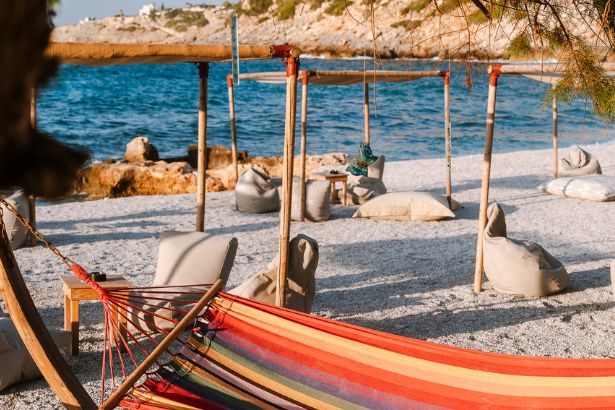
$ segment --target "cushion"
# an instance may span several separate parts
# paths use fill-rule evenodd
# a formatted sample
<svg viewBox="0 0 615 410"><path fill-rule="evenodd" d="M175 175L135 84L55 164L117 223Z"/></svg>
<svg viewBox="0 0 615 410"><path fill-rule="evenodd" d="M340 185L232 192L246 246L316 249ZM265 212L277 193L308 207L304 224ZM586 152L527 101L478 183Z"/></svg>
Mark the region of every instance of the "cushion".
<svg viewBox="0 0 615 410"><path fill-rule="evenodd" d="M560 159L558 167L558 176L561 177L575 176L595 174L602 174L599 162L590 154L579 147L572 147L568 154L568 158L564 158Z"/></svg>
<svg viewBox="0 0 615 410"><path fill-rule="evenodd" d="M307 313L311 312L315 295L315 273L317 268L319 256L318 244L315 240L305 235L300 234L291 240L289 247L289 262L287 278L286 302L284 307ZM266 268L229 292L233 294L265 303L274 304L277 286L277 275L279 259L279 254Z"/></svg>
<svg viewBox="0 0 615 410"><path fill-rule="evenodd" d="M151 286L184 285L194 285L211 284L220 278L225 284L229 276L237 250L237 239L230 236L212 235L201 232L187 232L165 231L160 234L160 240L156 273Z"/></svg>
<svg viewBox="0 0 615 410"><path fill-rule="evenodd" d="M315 222L325 221L329 219L331 214L330 198L331 192L331 185L329 181L321 180L306 180L306 192L305 215L306 219ZM296 221L300 220L300 178L296 176L293 180L292 200L291 219Z"/></svg>
<svg viewBox="0 0 615 410"><path fill-rule="evenodd" d="M27 350L25 345L19 335L10 317L0 317L0 360L2 360L2 366L0 366L0 391L12 384L22 381L32 380L41 376L40 372ZM50 329L49 333L65 358L70 357L72 337L70 332L61 330Z"/></svg>
<svg viewBox="0 0 615 410"><path fill-rule="evenodd" d="M264 173L254 168L250 168L240 176L235 188L235 196L237 208L242 211L258 213L274 212L280 210L280 200L277 188L271 182L269 177Z"/></svg>
<svg viewBox="0 0 615 410"><path fill-rule="evenodd" d="M8 211L4 205L1 205L2 207L6 229L13 249L18 249L25 243L28 237L28 233L26 229L17 219L14 214ZM5 200L14 207L20 215L28 219L29 217L29 205L28 198L21 190L16 192Z"/></svg>
<svg viewBox="0 0 615 410"><path fill-rule="evenodd" d="M379 155L376 160L367 167L368 171L368 177L382 180L383 175L384 171L385 157L384 155Z"/></svg>
<svg viewBox="0 0 615 410"><path fill-rule="evenodd" d="M381 179L361 176L356 176L348 175L347 192L347 202L351 204L360 205L365 203L376 197L386 193L387 189Z"/></svg>
<svg viewBox="0 0 615 410"><path fill-rule="evenodd" d="M585 176L569 177L558 178L550 181L539 186L538 189L550 194L595 201L610 201L615 200L615 177L603 175L589 175Z"/></svg>
<svg viewBox="0 0 615 410"><path fill-rule="evenodd" d="M352 217L359 217L376 219L397 220L413 220L432 221L455 217L455 214L449 208L446 198L440 195L427 192L401 192L389 193L379 196L360 206Z"/></svg>
<svg viewBox="0 0 615 410"><path fill-rule="evenodd" d="M488 221L483 236L483 248L484 256L483 263L486 276L496 290L507 293L518 294L533 297L544 296L559 292L567 287L569 279L568 274L563 264L538 244L530 241L507 239L505 216L498 203L494 203L489 206L487 213Z"/></svg>

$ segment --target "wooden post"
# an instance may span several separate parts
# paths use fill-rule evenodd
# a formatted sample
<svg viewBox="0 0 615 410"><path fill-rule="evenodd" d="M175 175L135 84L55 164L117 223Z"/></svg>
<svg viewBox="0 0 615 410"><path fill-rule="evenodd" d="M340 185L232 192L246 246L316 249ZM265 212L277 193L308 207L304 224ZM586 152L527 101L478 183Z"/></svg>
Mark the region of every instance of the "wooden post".
<svg viewBox="0 0 615 410"><path fill-rule="evenodd" d="M554 93L553 97L552 108L553 130L553 152L554 178L558 178L558 102L557 97ZM553 86L555 89L555 84Z"/></svg>
<svg viewBox="0 0 615 410"><path fill-rule="evenodd" d="M447 71L442 74L444 82L444 115L445 137L445 147L446 169L446 195L450 210L452 208L452 191L451 168L452 148L451 133L450 110L450 75Z"/></svg>
<svg viewBox="0 0 615 410"><path fill-rule="evenodd" d="M489 192L491 161L494 129L496 102L497 81L500 74L501 64L497 64L488 67L488 71L490 75L486 128L486 135L484 153L484 161L479 216L479 220L475 271L474 284L474 292L479 293L482 289L483 259L483 234L487 221L487 212Z"/></svg>
<svg viewBox="0 0 615 410"><path fill-rule="evenodd" d="M363 145L370 145L370 130L369 107L369 85L366 80L364 83L364 130Z"/></svg>
<svg viewBox="0 0 615 410"><path fill-rule="evenodd" d="M282 204L280 212L279 258L277 285L276 290L276 306L285 306L287 273L288 269L290 225L292 194L293 171L294 155L294 140L296 109L296 96L298 69L298 63L299 52L294 51L298 49L293 49L286 63L287 67L285 127L284 149L282 182L283 192Z"/></svg>
<svg viewBox="0 0 615 410"><path fill-rule="evenodd" d="M0 229L0 291L6 307L21 338L37 366L62 405L69 409L96 409L97 407L65 361L50 335L32 300L15 259L5 228L1 224Z"/></svg>
<svg viewBox="0 0 615 410"><path fill-rule="evenodd" d="M222 287L222 282L219 278L211 287L183 318L143 361L124 381L100 407L100 409L112 409L116 407L119 402L138 381L150 368L189 325L193 323L195 319L215 296Z"/></svg>
<svg viewBox="0 0 615 410"><path fill-rule="evenodd" d="M302 96L301 119L301 149L300 188L300 221L305 222L306 196L306 161L307 139L307 109L308 87L309 78L307 69L302 72Z"/></svg>
<svg viewBox="0 0 615 410"><path fill-rule="evenodd" d="M234 174L234 180L233 185L235 186L238 180L239 175L238 166L238 157L236 135L235 108L234 100L234 96L233 77L229 74L227 77L228 90L229 108L229 116L231 132L231 149L232 159ZM236 204L234 208L238 209Z"/></svg>
<svg viewBox="0 0 615 410"><path fill-rule="evenodd" d="M33 87L31 91L30 119L30 123L33 129L37 129L37 90ZM32 227L36 228L36 199L34 195L30 195L28 198L29 208L29 221ZM30 234L29 237L29 242L30 246L34 246L36 243L36 237Z"/></svg>
<svg viewBox="0 0 615 410"><path fill-rule="evenodd" d="M209 63L198 63L200 85L199 96L198 131L198 153L197 166L198 170L197 183L197 202L196 231L204 231L205 210L206 188L206 158L207 136L207 109L208 81Z"/></svg>

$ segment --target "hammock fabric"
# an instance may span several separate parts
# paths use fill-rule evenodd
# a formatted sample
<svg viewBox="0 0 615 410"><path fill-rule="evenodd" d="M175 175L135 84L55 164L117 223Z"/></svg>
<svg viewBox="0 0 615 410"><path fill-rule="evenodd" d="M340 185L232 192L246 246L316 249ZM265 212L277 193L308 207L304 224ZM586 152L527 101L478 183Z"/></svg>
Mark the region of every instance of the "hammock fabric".
<svg viewBox="0 0 615 410"><path fill-rule="evenodd" d="M467 350L406 338L312 316L221 293L209 306L197 325L202 331L195 331L184 347L168 364L149 374L147 380L130 391L120 404L125 407L144 410L165 408L182 409L330 408L424 409L441 408L611 408L615 405L615 366L611 359L564 359L511 356Z"/></svg>

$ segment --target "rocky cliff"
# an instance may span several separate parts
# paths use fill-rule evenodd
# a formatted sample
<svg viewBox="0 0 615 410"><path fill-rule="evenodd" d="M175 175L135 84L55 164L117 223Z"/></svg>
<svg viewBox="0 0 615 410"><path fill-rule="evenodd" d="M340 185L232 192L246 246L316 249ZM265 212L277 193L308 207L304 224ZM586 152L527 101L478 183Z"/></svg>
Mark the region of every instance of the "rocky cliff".
<svg viewBox="0 0 615 410"><path fill-rule="evenodd" d="M432 0L381 0L376 3L374 14L374 26L365 18L366 6L362 0L308 0L301 2L294 0L253 0L240 6L228 4L217 6L193 6L183 9L152 10L149 14L137 16L117 16L76 25L60 27L54 30L52 37L55 41L135 42L142 43L191 43L230 44L229 17L234 9L239 15L239 38L241 44L272 44L289 43L297 45L308 54L331 56L372 56L375 45L381 57L445 57L449 52L455 57L502 57L515 28L512 23L506 22L490 27L483 16L466 0L438 0L438 11L434 12ZM588 40L592 40L593 33L588 30L584 35Z"/></svg>

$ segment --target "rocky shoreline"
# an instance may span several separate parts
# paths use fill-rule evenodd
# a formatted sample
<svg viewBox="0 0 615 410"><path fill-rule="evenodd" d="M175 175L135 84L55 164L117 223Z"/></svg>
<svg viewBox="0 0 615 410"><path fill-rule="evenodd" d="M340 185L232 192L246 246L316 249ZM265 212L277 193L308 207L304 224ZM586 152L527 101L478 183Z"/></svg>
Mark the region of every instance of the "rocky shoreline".
<svg viewBox="0 0 615 410"><path fill-rule="evenodd" d="M160 195L194 193L197 189L196 145L189 146L187 157L159 159L157 150L143 137L138 137L129 143L124 158L119 160L109 159L92 165L80 171L79 178L73 192L86 200L144 195ZM206 160L207 166L206 189L209 193L234 189L235 183L231 152L228 148L220 146L209 146L207 150ZM250 157L245 150L238 153L240 175L250 167L255 167L273 177L282 177L282 157ZM307 172L323 166L334 166L346 164L346 153L332 153L320 155L308 155L306 159ZM299 158L295 157L295 176L299 173Z"/></svg>

